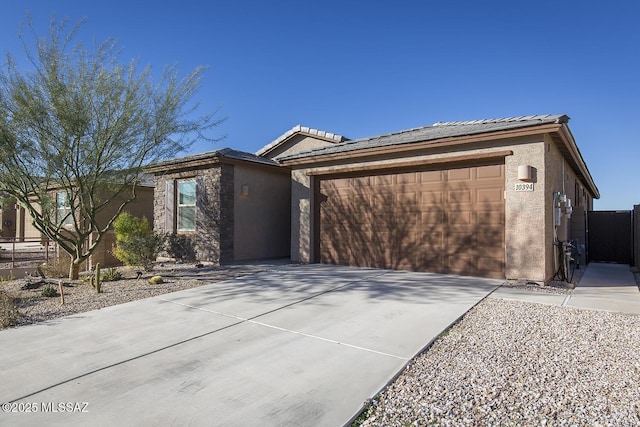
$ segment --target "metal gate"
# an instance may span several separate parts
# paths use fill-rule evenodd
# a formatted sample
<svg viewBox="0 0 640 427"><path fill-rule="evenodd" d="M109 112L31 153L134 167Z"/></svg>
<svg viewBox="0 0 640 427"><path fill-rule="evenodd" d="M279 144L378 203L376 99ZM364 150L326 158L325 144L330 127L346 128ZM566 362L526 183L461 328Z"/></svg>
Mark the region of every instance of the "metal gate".
<svg viewBox="0 0 640 427"><path fill-rule="evenodd" d="M633 264L633 220L632 211L590 211L588 214L588 247L589 261L618 263L621 264Z"/></svg>

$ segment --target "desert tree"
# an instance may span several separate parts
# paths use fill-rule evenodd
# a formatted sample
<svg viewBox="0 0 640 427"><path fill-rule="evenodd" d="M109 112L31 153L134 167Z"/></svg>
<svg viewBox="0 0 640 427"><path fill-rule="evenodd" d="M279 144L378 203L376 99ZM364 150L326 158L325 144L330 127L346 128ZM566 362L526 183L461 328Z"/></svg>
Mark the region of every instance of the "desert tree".
<svg viewBox="0 0 640 427"><path fill-rule="evenodd" d="M50 23L48 36L39 37L30 19L19 33L28 59L26 67L20 66L10 53L6 53L6 63L0 66L0 191L14 198L30 215L37 230L56 243L71 257L70 279L77 279L80 265L94 252L115 219L136 196L136 189L140 182L143 165L173 157L185 150L197 139L214 140L206 134L221 121L215 110L210 114L199 114L195 97L201 85L204 68L198 68L184 77L180 77L176 67L167 67L154 79L150 67L139 69L135 61L121 63L117 42L111 39L87 47L77 40L80 24L73 26L52 17ZM33 41L30 45L25 34Z"/></svg>

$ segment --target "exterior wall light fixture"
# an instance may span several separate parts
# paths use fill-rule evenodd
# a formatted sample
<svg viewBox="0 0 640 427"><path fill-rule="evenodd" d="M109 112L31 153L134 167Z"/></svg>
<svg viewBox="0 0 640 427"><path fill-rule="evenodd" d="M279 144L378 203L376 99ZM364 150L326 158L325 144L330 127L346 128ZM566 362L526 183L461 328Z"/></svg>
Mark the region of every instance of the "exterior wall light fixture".
<svg viewBox="0 0 640 427"><path fill-rule="evenodd" d="M522 181L529 182L532 180L533 173L532 172L533 168L529 165L519 165L518 168L518 180Z"/></svg>

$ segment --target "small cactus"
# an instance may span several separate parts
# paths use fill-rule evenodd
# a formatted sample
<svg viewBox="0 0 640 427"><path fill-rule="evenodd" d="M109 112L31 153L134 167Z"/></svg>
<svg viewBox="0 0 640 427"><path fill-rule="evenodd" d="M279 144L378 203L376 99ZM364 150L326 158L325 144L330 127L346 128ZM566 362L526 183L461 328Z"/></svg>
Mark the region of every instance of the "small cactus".
<svg viewBox="0 0 640 427"><path fill-rule="evenodd" d="M101 282L100 267L100 263L98 263L96 264L95 273L95 285L96 293L100 293L101 291Z"/></svg>

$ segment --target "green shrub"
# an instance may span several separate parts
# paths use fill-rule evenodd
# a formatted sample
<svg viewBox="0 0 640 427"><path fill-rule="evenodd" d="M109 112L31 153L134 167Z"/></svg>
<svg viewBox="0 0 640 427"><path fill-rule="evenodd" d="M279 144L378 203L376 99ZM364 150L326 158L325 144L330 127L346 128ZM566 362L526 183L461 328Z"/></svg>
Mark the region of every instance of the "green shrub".
<svg viewBox="0 0 640 427"><path fill-rule="evenodd" d="M117 217L113 224L116 236L116 242L114 250L114 256L125 264L131 266L137 266L141 267L146 271L150 271L158 255L163 249L165 245L165 237L154 233L145 217L135 217L125 212Z"/></svg>
<svg viewBox="0 0 640 427"><path fill-rule="evenodd" d="M122 279L123 277L122 273L115 268L110 268L105 271L105 272L101 274L101 281L107 282L112 281L117 281Z"/></svg>
<svg viewBox="0 0 640 427"><path fill-rule="evenodd" d="M0 282L4 282L11 281L15 280L15 278L10 272L8 276L4 276L0 275Z"/></svg>
<svg viewBox="0 0 640 427"><path fill-rule="evenodd" d="M160 284L164 282L162 277L160 276L153 276L147 281L151 284Z"/></svg>
<svg viewBox="0 0 640 427"><path fill-rule="evenodd" d="M59 296L57 289L53 286L51 285L47 285L42 289L41 296L46 297L55 297Z"/></svg>
<svg viewBox="0 0 640 427"><path fill-rule="evenodd" d="M0 326L3 328L15 325L19 317L19 313L13 298L3 290L0 290Z"/></svg>
<svg viewBox="0 0 640 427"><path fill-rule="evenodd" d="M187 261L191 262L196 260L196 254L195 243L189 236L178 235L174 233L168 237L167 252L171 258L181 261Z"/></svg>

